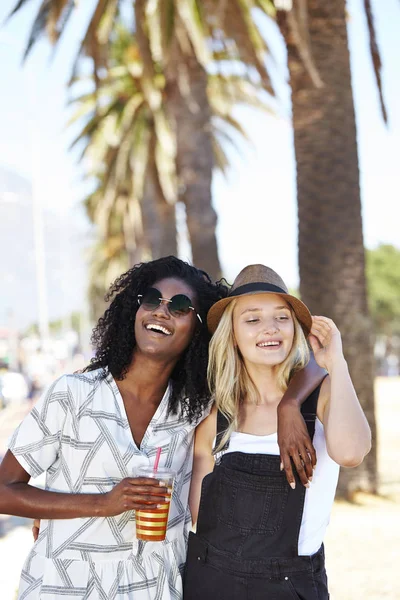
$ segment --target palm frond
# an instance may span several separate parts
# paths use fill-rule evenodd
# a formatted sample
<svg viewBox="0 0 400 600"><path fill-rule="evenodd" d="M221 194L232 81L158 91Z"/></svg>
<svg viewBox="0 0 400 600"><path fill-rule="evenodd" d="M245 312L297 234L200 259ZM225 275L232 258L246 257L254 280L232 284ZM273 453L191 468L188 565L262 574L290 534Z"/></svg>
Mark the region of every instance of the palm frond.
<svg viewBox="0 0 400 600"><path fill-rule="evenodd" d="M133 192L136 197L143 198L144 183L146 167L148 160L150 139L153 132L153 123L144 110L140 118L135 119L134 127L132 129L131 138L130 166L133 176Z"/></svg>
<svg viewBox="0 0 400 600"><path fill-rule="evenodd" d="M221 120L223 127L230 127L245 140L250 144L254 145L251 139L239 121L230 114L220 115L217 114L214 116ZM221 127L216 130L218 131L222 131L222 127ZM232 137L228 142L231 142Z"/></svg>
<svg viewBox="0 0 400 600"><path fill-rule="evenodd" d="M261 35L259 30L255 23L254 17L252 13L252 7L247 0L236 0L237 4L240 9L242 16L243 22L246 26L249 38L258 57L261 63L265 57L266 45L265 41Z"/></svg>
<svg viewBox="0 0 400 600"><path fill-rule="evenodd" d="M129 116L130 120L127 118L124 125L121 127L122 135L122 139L119 148L115 168L115 177L117 181L121 181L126 180L134 172L134 185L133 190L135 195L139 197L142 192L145 167L147 159L149 132L149 122L146 108L142 103L142 108Z"/></svg>
<svg viewBox="0 0 400 600"><path fill-rule="evenodd" d="M95 131L97 130L102 119L101 115L95 114L94 113L90 119L87 122L83 128L70 144L69 149L73 149L78 143L84 140L90 140Z"/></svg>
<svg viewBox="0 0 400 600"><path fill-rule="evenodd" d="M154 147L154 157L159 181L163 195L167 202L173 204L176 200L176 194L177 188L176 183L177 179L176 170L176 140L171 129L170 124L164 112L161 110L154 115L154 129L157 142Z"/></svg>
<svg viewBox="0 0 400 600"><path fill-rule="evenodd" d="M32 0L19 0L16 5L8 15L5 20L6 22L14 16L17 12L31 1Z"/></svg>
<svg viewBox="0 0 400 600"><path fill-rule="evenodd" d="M257 71L263 83L264 88L274 96L274 93L270 78L266 67L265 60L270 53L268 47L251 15L251 9L248 0L230 0L223 16L222 26L225 35L234 42L234 53L233 57L242 61L247 68L252 67Z"/></svg>
<svg viewBox="0 0 400 600"><path fill-rule="evenodd" d="M50 41L55 48L75 8L75 4L74 0L43 0L36 15L31 27L27 44L23 56L23 60L25 60L35 44L42 35L47 34ZM26 2L19 2L8 18L15 14Z"/></svg>
<svg viewBox="0 0 400 600"><path fill-rule="evenodd" d="M224 146L228 145L235 149L239 154L240 152L240 147L236 140L224 127L219 127L221 128L215 129L214 137L218 138L220 141L224 143Z"/></svg>
<svg viewBox="0 0 400 600"><path fill-rule="evenodd" d="M371 0L364 0L364 5L367 21L370 45L370 49L373 66L379 97L382 116L386 125L388 122L388 118L385 100L384 99L381 72L382 65L379 48L377 42L376 34L372 10Z"/></svg>
<svg viewBox="0 0 400 600"><path fill-rule="evenodd" d="M256 0L256 6L261 9L262 12L273 19L276 15L276 11L273 0Z"/></svg>
<svg viewBox="0 0 400 600"><path fill-rule="evenodd" d="M157 147L158 143L156 130L154 124L150 125L147 152L147 158L145 168L145 178L151 178L152 186L154 193L154 198L155 202L164 202L168 199L165 196L162 184L160 177L160 173L157 167L156 155L157 153ZM145 188L143 186L143 192L142 203L149 199L146 196Z"/></svg>
<svg viewBox="0 0 400 600"><path fill-rule="evenodd" d="M116 161L118 156L119 148L116 146L108 146L105 152L105 156L103 168L104 172L102 176L103 185L103 189L107 189L109 184L111 181L114 173Z"/></svg>
<svg viewBox="0 0 400 600"><path fill-rule="evenodd" d="M76 77L79 63L82 57L86 55L90 56L93 60L94 66L94 77L96 86L97 88L99 83L97 71L99 67L105 63L105 50L106 44L100 44L97 35L98 30L103 17L107 10L109 3L113 5L119 0L97 0L97 4L80 45L73 65L69 84L71 85Z"/></svg>
<svg viewBox="0 0 400 600"><path fill-rule="evenodd" d="M147 256L143 224L142 208L140 202L135 198L128 198L126 204L124 217L122 221L124 236L124 241L130 260L130 266L144 260L149 260L152 256Z"/></svg>
<svg viewBox="0 0 400 600"><path fill-rule="evenodd" d="M128 133L123 139L119 146L116 160L115 165L114 179L117 186L119 185L119 182L125 181L129 177L130 169L130 156L132 148L131 143L130 136Z"/></svg>
<svg viewBox="0 0 400 600"><path fill-rule="evenodd" d="M175 157L176 151L176 140L172 130L170 122L165 113L161 108L153 114L155 129L158 141L163 147L165 152L170 156Z"/></svg>
<svg viewBox="0 0 400 600"><path fill-rule="evenodd" d="M216 167L220 170L225 177L227 177L227 174L230 163L226 153L222 145L218 139L218 137L214 135L212 138L212 145L215 163Z"/></svg>
<svg viewBox="0 0 400 600"><path fill-rule="evenodd" d="M203 17L201 3L197 0L177 0L177 9L181 21L184 26L185 30L195 52L197 59L204 67L208 66L211 58L209 49L207 43L209 36L208 28L205 20Z"/></svg>
<svg viewBox="0 0 400 600"><path fill-rule="evenodd" d="M67 130L71 125L82 119L82 117L86 117L93 112L96 104L95 95L93 92L91 92L74 98L70 100L69 105L72 106L77 107L66 123ZM71 146L69 149L73 148Z"/></svg>
<svg viewBox="0 0 400 600"><path fill-rule="evenodd" d="M135 14L135 26L136 38L140 55L143 65L143 91L150 106L153 108L160 106L161 102L161 94L154 88L154 78L155 74L154 67L154 63L149 39L148 26L146 12L146 6L147 0L135 0L134 6Z"/></svg>
<svg viewBox="0 0 400 600"><path fill-rule="evenodd" d="M108 3L100 20L98 29L97 30L97 39L100 45L105 45L109 42L111 35L114 30L115 26L115 20L117 16L119 7L119 0L113 0Z"/></svg>
<svg viewBox="0 0 400 600"><path fill-rule="evenodd" d="M91 116L79 134L74 139L71 143L70 148L75 148L79 143L84 143L81 151L77 159L79 162L87 157L94 163L102 164L103 168L108 168L108 163L105 157L108 148L116 148L118 153L120 141L120 128L116 126L117 115L114 109L114 104L110 104L109 109L106 114L100 116L93 110Z"/></svg>
<svg viewBox="0 0 400 600"><path fill-rule="evenodd" d="M48 18L51 11L51 0L43 0L38 12L33 22L26 47L24 51L23 58L25 60L29 54L33 46L40 37L46 33L46 30Z"/></svg>
<svg viewBox="0 0 400 600"><path fill-rule="evenodd" d="M133 179L129 161L132 154L132 148L134 148L135 164L135 177L134 185L136 188L142 186L142 180L139 185L136 181L139 177L139 161L142 160L143 150L140 146L147 143L144 137L146 133L145 119L136 119L133 128L128 128L121 137L118 147L110 148L108 152L107 163L107 167L103 175L103 182L104 192L102 202L96 214L96 220L102 232L106 233L109 222L110 216L112 214L121 183L129 179ZM132 188L132 193L136 196L136 189Z"/></svg>
<svg viewBox="0 0 400 600"><path fill-rule="evenodd" d="M144 99L141 94L137 94L131 97L127 102L125 107L121 114L120 127L123 132L129 131L132 127L133 122L137 113L144 105Z"/></svg>
<svg viewBox="0 0 400 600"><path fill-rule="evenodd" d="M157 0L150 3L147 8L146 15L148 30L148 40L153 61L157 65L165 58L164 54L163 35L161 22L162 20L160 13L164 3Z"/></svg>
<svg viewBox="0 0 400 600"><path fill-rule="evenodd" d="M312 55L311 43L310 42L308 26L308 17L307 0L298 0L298 2L294 4L292 9L287 12L287 22L295 45L302 61L315 87L320 89L324 85L319 73Z"/></svg>
<svg viewBox="0 0 400 600"><path fill-rule="evenodd" d="M118 191L118 188L115 181L110 178L105 189L104 189L101 201L102 202L97 205L94 217L95 222L102 236L107 237L109 233L109 229L111 220L110 217L112 213Z"/></svg>
<svg viewBox="0 0 400 600"><path fill-rule="evenodd" d="M55 46L59 39L62 32L72 13L75 8L75 4L74 0L50 0L50 8L46 24L46 29L48 37L52 45Z"/></svg>
<svg viewBox="0 0 400 600"><path fill-rule="evenodd" d="M90 92L85 92L79 95L74 96L70 96L66 106L73 107L78 107L79 111L81 108L81 106L93 106L95 99L95 95L93 91L88 91ZM70 121L68 121L67 124L68 125L76 120L74 118L75 112Z"/></svg>
<svg viewBox="0 0 400 600"><path fill-rule="evenodd" d="M158 12L159 16L159 25L161 44L163 55L165 59L167 59L171 42L172 41L175 29L175 19L176 13L175 4L175 0L159 0Z"/></svg>
<svg viewBox="0 0 400 600"><path fill-rule="evenodd" d="M248 81L241 76L233 75L223 75L219 74L209 75L208 82L208 93L209 99L214 111L224 114L231 112L235 105L242 104L255 108L264 112L270 113L274 113L271 102L270 96L266 94L262 84L258 84Z"/></svg>

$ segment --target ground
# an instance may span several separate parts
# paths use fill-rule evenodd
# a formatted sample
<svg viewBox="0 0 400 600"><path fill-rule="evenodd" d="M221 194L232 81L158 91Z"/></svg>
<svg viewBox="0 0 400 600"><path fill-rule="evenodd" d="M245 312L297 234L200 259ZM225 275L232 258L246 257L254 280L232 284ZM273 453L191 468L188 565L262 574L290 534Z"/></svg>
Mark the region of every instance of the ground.
<svg viewBox="0 0 400 600"><path fill-rule="evenodd" d="M357 495L355 504L335 502L331 520L325 540L328 575L332 600L400 600L400 580L398 574L400 559L400 471L399 467L400 439L400 378L376 378L376 411L378 435L378 455L380 478L380 496L376 497L363 494Z"/></svg>
<svg viewBox="0 0 400 600"><path fill-rule="evenodd" d="M378 450L380 479L380 497L359 494L354 504L336 502L325 542L327 559L327 567L330 586L331 600L400 600L400 582L397 570L400 564L400 471L398 467L400 444L400 378L377 378L376 383L376 406L379 442ZM0 522L0 600L14 600L20 571L31 542L30 521L13 518L2 518ZM4 411L0 412L0 455L5 442L5 435L10 433L21 416L21 408L13 413Z"/></svg>

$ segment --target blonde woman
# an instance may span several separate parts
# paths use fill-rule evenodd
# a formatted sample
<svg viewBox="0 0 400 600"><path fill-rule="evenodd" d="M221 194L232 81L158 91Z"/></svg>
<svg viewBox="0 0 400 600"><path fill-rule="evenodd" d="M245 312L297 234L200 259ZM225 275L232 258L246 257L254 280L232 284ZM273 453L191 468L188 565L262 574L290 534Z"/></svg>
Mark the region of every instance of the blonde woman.
<svg viewBox="0 0 400 600"><path fill-rule="evenodd" d="M215 399L215 406L208 418L196 428L195 459L189 502L197 531L190 534L184 593L185 600L216 598L220 600L275 599L325 600L329 598L324 561L323 539L333 502L340 466L353 467L359 464L371 448L370 429L356 396L342 351L341 336L333 321L325 317L312 317L306 306L290 294L278 274L264 265L250 265L238 275L227 298L218 301L208 312L208 326L213 335L210 347L209 380ZM277 408L292 376L306 366L309 359L308 339L319 366L327 370L328 375L302 406L302 412L317 454L317 462L311 482L305 488L297 479L289 486L280 463L277 435Z"/></svg>

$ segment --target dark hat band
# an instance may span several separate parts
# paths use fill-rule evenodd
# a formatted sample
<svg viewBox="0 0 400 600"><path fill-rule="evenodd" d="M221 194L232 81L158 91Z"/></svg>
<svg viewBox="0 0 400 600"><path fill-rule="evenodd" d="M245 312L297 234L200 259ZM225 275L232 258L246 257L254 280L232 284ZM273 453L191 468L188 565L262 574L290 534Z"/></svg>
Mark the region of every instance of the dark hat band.
<svg viewBox="0 0 400 600"><path fill-rule="evenodd" d="M234 292L229 293L228 297L232 297L252 292L263 291L281 293L287 294L287 291L275 285L267 283L259 282L254 282L256 283L251 283L240 286L233 291Z"/></svg>

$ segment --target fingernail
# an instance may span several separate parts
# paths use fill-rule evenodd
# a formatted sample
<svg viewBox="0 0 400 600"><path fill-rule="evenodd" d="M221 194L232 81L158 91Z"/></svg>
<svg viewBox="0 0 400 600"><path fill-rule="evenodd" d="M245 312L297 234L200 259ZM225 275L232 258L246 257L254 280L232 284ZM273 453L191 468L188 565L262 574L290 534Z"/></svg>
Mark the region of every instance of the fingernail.
<svg viewBox="0 0 400 600"><path fill-rule="evenodd" d="M168 494L170 494L171 495L173 490L172 489L170 486L167 490Z"/></svg>
<svg viewBox="0 0 400 600"><path fill-rule="evenodd" d="M308 481L305 485L306 488L310 488L310 484Z"/></svg>
<svg viewBox="0 0 400 600"><path fill-rule="evenodd" d="M163 508L165 506L161 504L157 504L156 508L159 509Z"/></svg>
<svg viewBox="0 0 400 600"><path fill-rule="evenodd" d="M168 486L168 482L160 481L159 480L159 485L163 487L167 487Z"/></svg>
<svg viewBox="0 0 400 600"><path fill-rule="evenodd" d="M172 501L171 500L171 498L169 497L165 497L165 501L168 502Z"/></svg>
<svg viewBox="0 0 400 600"><path fill-rule="evenodd" d="M311 484L313 478L311 475L308 480Z"/></svg>
<svg viewBox="0 0 400 600"><path fill-rule="evenodd" d="M290 485L292 489L295 489L296 485L295 482L291 482Z"/></svg>
<svg viewBox="0 0 400 600"><path fill-rule="evenodd" d="M284 467L283 462L281 462L280 465L280 471L282 471Z"/></svg>

